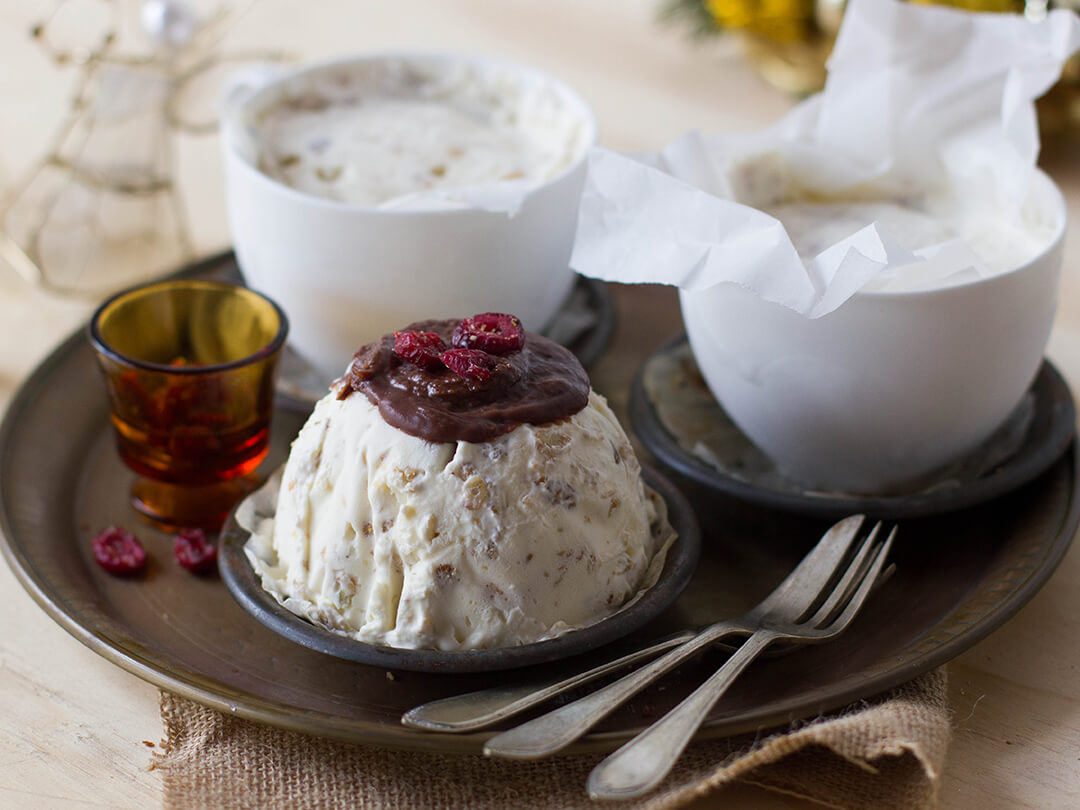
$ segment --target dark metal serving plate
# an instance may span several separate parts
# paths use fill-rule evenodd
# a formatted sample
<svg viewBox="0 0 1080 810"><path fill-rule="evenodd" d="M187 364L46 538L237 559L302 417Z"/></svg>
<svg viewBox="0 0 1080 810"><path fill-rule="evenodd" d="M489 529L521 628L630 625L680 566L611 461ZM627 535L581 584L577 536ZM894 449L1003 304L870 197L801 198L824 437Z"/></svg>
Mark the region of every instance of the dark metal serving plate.
<svg viewBox="0 0 1080 810"><path fill-rule="evenodd" d="M220 579L194 577L173 563L169 537L139 525L128 503L129 473L116 457L107 417L104 387L83 334L72 336L41 364L15 397L0 430L0 524L3 553L19 580L49 615L79 640L112 662L162 688L228 713L300 731L388 747L476 753L490 733L443 736L403 728L399 716L418 703L508 682L508 678L542 678L576 672L608 658L608 647L521 671L469 674L400 673L389 679L385 668L347 662L297 645L257 622L232 599ZM711 713L702 734L720 737L809 717L883 691L956 656L1008 619L1041 587L1061 559L1078 525L1076 447L1030 483L978 508L939 517L905 521L893 556L897 569L845 635L834 641L754 663L752 677L740 679ZM631 637L635 642L744 611L771 590L816 540L829 523L751 506L710 492L697 503L705 539L701 561L688 587L671 607ZM718 663L716 653L689 663L609 717L571 750L611 749L687 693ZM136 528L152 559L144 577L128 581L107 575L91 560L90 537L113 522ZM301 417L279 409L266 470L281 464Z"/></svg>
<svg viewBox="0 0 1080 810"><path fill-rule="evenodd" d="M231 516L220 535L219 570L233 596L254 618L279 634L311 649L353 662L397 670L436 673L470 673L510 669L547 663L595 649L638 630L669 607L684 589L693 574L700 555L700 532L691 506L678 489L656 471L644 469L644 480L666 501L670 523L679 535L666 556L663 570L655 584L633 603L598 623L554 638L516 647L454 651L401 649L361 642L318 626L288 611L263 589L243 550L250 536Z"/></svg>
<svg viewBox="0 0 1080 810"><path fill-rule="evenodd" d="M635 377L631 391L630 418L633 431L647 449L667 467L704 488L766 508L822 518L837 518L857 512L892 520L924 517L971 507L1000 496L1036 478L1057 461L1073 441L1076 430L1076 411L1068 385L1049 361L1043 363L1018 412L986 444L950 468L931 475L912 491L884 494L855 494L809 490L779 474L771 462L745 437L706 388L687 345L685 335L663 344L643 365ZM689 441L673 434L664 420L671 420L675 389L682 390L679 407L688 419L706 421L727 431L723 456L714 453L711 462L690 451ZM662 383L650 387L645 379L656 363L668 363L667 369L684 368L665 372ZM1007 438L1008 449L1000 434L1012 431L1018 434ZM661 412L663 407L670 409L665 417Z"/></svg>

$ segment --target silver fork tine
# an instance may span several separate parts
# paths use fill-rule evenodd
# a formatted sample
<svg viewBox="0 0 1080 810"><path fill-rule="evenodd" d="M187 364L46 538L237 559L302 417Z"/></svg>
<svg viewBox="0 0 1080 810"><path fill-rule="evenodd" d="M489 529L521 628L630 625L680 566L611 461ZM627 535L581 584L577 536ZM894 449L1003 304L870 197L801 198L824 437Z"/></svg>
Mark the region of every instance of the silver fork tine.
<svg viewBox="0 0 1080 810"><path fill-rule="evenodd" d="M752 634L755 627L747 627L747 616L730 621L717 622L688 641L635 671L592 693L513 728L488 740L484 747L485 755L522 759L537 759L554 753L570 744L617 707L651 683L705 647L732 633ZM796 605L796 615L802 615L815 604L823 584L831 581L857 536L864 518L859 515L843 519L831 527L794 570L751 614L758 615L780 604Z"/></svg>
<svg viewBox="0 0 1080 810"><path fill-rule="evenodd" d="M810 625L817 627L835 615L838 609L843 606L850 597L853 585L866 571L866 561L875 546L883 524L879 521L874 526L851 561L848 565L841 578L827 598L809 620Z"/></svg>
<svg viewBox="0 0 1080 810"><path fill-rule="evenodd" d="M742 645L720 669L664 717L602 761L589 776L587 786L591 798L629 798L646 792L663 780L713 706L742 671L770 642L786 636L783 631L763 626ZM848 566L849 571L863 569L856 593L835 622L820 633L807 632L804 637L811 638L815 635L820 639L833 636L843 630L858 611L880 573L895 534L895 529L884 543L863 546L874 550L870 568L864 567L865 555L860 553ZM832 590L833 594L846 592L850 585L845 575Z"/></svg>
<svg viewBox="0 0 1080 810"><path fill-rule="evenodd" d="M864 515L859 514L847 517L833 525L822 538L780 585L776 587L760 605L758 609L767 610L779 603L794 603L805 604L808 610L819 594L826 572L835 572L846 557L853 541L857 538L860 529L865 519Z"/></svg>
<svg viewBox="0 0 1080 810"><path fill-rule="evenodd" d="M899 528L894 526L884 543L880 545L867 573L863 577L856 591L839 616L830 622L828 628L831 634L837 634L843 631L854 618L871 592L879 577Z"/></svg>

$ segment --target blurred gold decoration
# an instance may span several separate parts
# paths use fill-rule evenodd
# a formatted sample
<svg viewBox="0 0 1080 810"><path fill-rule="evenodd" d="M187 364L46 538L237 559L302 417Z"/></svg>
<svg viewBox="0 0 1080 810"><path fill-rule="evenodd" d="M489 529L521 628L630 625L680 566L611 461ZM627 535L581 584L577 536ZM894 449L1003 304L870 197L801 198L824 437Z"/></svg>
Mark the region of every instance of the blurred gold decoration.
<svg viewBox="0 0 1080 810"><path fill-rule="evenodd" d="M825 66L843 15L845 0L670 0L661 10L661 18L684 25L695 38L704 38L728 31L742 38L748 62L773 86L799 97L819 91L824 85L826 73ZM1060 82L1038 102L1040 127L1044 135L1080 130L1080 59L1075 57L1066 64ZM1051 8L1065 8L1080 12L1080 0L908 0L915 3L944 5L972 11L1022 14L1033 20L1043 19Z"/></svg>
<svg viewBox="0 0 1080 810"><path fill-rule="evenodd" d="M718 28L728 30L737 29L747 31L768 40L785 43L805 41L814 31L814 0L703 0L706 9Z"/></svg>
<svg viewBox="0 0 1080 810"><path fill-rule="evenodd" d="M1008 13L1024 13L1025 7L1023 0L909 0L910 2L921 5L941 5L970 11L981 12ZM1047 7L1046 3L1042 2L1043 16Z"/></svg>
<svg viewBox="0 0 1080 810"><path fill-rule="evenodd" d="M234 7L226 1L202 17L182 0L56 0L48 17L32 27L30 34L56 65L79 71L69 112L52 136L44 154L6 194L0 206L0 256L27 280L54 292L95 296L147 279L192 258L192 245L186 213L176 184L173 134L214 132L216 114L193 121L183 109L185 89L224 63L240 60L281 58L271 53L223 54L219 49L228 26L258 0L239 0ZM134 28L138 35L136 44L122 48L123 35Z"/></svg>
<svg viewBox="0 0 1080 810"><path fill-rule="evenodd" d="M672 0L662 8L661 19L685 26L695 38L702 39L726 32L735 33L742 39L747 58L769 83L786 92L799 96L815 92L823 86L825 77L825 61L830 51L843 9L843 0Z"/></svg>

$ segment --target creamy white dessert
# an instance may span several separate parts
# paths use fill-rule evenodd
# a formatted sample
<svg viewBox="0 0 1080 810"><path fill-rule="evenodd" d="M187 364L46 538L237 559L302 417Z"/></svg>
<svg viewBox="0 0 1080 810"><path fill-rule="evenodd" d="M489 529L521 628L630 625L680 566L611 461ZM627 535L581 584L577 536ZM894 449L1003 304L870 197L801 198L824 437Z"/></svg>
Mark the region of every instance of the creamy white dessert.
<svg viewBox="0 0 1080 810"><path fill-rule="evenodd" d="M397 647L448 650L506 647L530 643L592 624L618 610L656 580L672 535L662 500L646 491L635 455L620 425L602 397L588 390L587 404L568 417L540 425L524 423L487 441L429 441L391 426L370 399L343 379L319 402L294 443L283 475L274 520L254 536L246 551L265 587L293 612L355 639Z"/></svg>
<svg viewBox="0 0 1080 810"><path fill-rule="evenodd" d="M958 240L972 252L972 269L978 278L1011 271L1031 260L1049 244L1055 223L1015 214L1008 216L1003 211L968 211L938 200L925 206L915 202L882 199L846 201L793 201L765 206L761 209L780 221L801 258L808 260L874 222L902 247L918 256ZM905 278L906 271L902 269L874 281L866 288L871 290L908 289L913 282L923 287L923 278Z"/></svg>
<svg viewBox="0 0 1080 810"><path fill-rule="evenodd" d="M586 123L549 84L490 66L483 69L473 63L391 59L330 69L307 76L304 84L261 111L254 120L259 169L298 190L325 198L363 206L379 206L412 194L514 181L544 182L566 170L585 150Z"/></svg>

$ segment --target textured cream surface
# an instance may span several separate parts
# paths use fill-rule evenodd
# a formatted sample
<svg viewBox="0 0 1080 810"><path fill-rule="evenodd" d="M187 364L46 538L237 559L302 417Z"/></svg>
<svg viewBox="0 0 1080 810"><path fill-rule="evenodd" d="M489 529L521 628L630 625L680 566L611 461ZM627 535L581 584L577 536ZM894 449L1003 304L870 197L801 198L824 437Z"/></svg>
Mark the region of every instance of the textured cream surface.
<svg viewBox="0 0 1080 810"><path fill-rule="evenodd" d="M543 183L568 168L583 152L587 128L580 112L571 109L549 84L523 78L506 69L484 69L465 63L432 66L421 61L391 59L324 70L307 77L306 85L259 113L256 124L260 169L284 183L309 194L356 205L377 206L417 192L438 191L517 180Z"/></svg>
<svg viewBox="0 0 1080 810"><path fill-rule="evenodd" d="M810 259L871 223L877 223L902 247L912 252L923 251L956 239L962 240L971 250L980 266L976 268L980 277L1008 272L1031 260L1047 247L1053 236L1055 222L1038 217L1029 211L1018 212L1010 216L1004 211L960 207L937 202L930 211L917 204L904 201L877 200L836 202L798 201L776 204L763 209L781 222L801 258ZM884 279L871 284L872 289L906 289L902 272L899 278Z"/></svg>
<svg viewBox="0 0 1080 810"><path fill-rule="evenodd" d="M642 588L663 536L650 530L657 513L644 491L638 463L624 433L603 398L592 392L588 406L567 420L543 426L523 425L489 443L430 443L385 424L375 407L360 392L338 401L335 389L319 402L294 444L283 475L275 519L256 534L247 550L267 589L294 612L360 640L407 648L460 649L492 648L527 643L590 624L617 610Z"/></svg>

